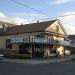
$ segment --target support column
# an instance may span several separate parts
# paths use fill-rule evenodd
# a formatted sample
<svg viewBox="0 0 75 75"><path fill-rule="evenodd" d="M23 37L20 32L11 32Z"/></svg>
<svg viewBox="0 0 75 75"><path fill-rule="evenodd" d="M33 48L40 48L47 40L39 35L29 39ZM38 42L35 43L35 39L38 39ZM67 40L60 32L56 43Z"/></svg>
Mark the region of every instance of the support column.
<svg viewBox="0 0 75 75"><path fill-rule="evenodd" d="M44 57L44 44L42 44L42 57Z"/></svg>

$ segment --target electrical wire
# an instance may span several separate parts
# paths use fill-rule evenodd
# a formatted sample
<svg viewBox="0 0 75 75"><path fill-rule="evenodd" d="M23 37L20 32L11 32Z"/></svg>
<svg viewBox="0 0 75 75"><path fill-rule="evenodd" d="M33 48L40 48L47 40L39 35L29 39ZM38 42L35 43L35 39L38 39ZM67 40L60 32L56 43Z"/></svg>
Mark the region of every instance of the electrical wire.
<svg viewBox="0 0 75 75"><path fill-rule="evenodd" d="M56 17L52 17L46 14L45 13L33 8L29 6L24 3L20 2L16 0L9 0L12 1L14 3L19 5L22 6L26 7L32 10L37 12L38 13L42 14L49 17L50 18L44 18L39 20L41 20L54 19L56 19L68 16L75 15L75 14L73 14L61 15ZM37 20L33 20L31 21L35 21Z"/></svg>
<svg viewBox="0 0 75 75"><path fill-rule="evenodd" d="M45 13L33 8L29 6L24 3L14 0L9 0L12 1L14 3L19 5L22 6L26 7L34 11L36 11L36 12L46 16L51 17L49 15Z"/></svg>
<svg viewBox="0 0 75 75"><path fill-rule="evenodd" d="M63 15L55 17L46 18L38 19L41 20L48 20L49 19L50 20L57 19L70 16L75 15L75 14L66 14L68 15ZM38 21L36 20L31 20L34 21Z"/></svg>

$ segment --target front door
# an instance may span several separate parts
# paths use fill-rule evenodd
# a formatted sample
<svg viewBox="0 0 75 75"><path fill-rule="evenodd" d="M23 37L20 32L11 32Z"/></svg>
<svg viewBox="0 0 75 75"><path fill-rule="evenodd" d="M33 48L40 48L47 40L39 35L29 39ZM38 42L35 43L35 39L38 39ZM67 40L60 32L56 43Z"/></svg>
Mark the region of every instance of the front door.
<svg viewBox="0 0 75 75"><path fill-rule="evenodd" d="M33 57L43 57L43 45L41 44L34 44L32 47L32 53Z"/></svg>
<svg viewBox="0 0 75 75"><path fill-rule="evenodd" d="M22 54L27 54L28 53L29 45L27 44L23 44L19 45L19 53Z"/></svg>

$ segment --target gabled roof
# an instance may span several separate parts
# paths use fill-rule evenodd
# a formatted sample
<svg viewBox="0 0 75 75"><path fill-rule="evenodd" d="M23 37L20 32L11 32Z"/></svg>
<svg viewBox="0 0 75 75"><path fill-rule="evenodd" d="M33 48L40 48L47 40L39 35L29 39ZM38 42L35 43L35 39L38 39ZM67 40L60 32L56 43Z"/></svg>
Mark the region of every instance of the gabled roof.
<svg viewBox="0 0 75 75"><path fill-rule="evenodd" d="M37 22L37 23L26 24L26 25L16 25L16 26L8 27L8 28L4 29L5 31L4 32L1 30L2 32L0 32L0 35L14 35L14 34L22 34L22 33L43 32L46 31L46 28L48 28L51 25L57 21L58 21L56 18L55 20L45 21L44 22ZM52 32L57 33L54 29ZM62 28L63 31L65 32L64 29ZM59 25L60 25L60 24ZM58 33L59 34L59 33ZM66 33L65 34L66 34Z"/></svg>
<svg viewBox="0 0 75 75"><path fill-rule="evenodd" d="M4 34L16 34L23 33L36 32L41 32L45 31L45 29L56 21L57 20L50 20L52 21L48 21L35 23L23 25L19 25L10 27L9 26Z"/></svg>

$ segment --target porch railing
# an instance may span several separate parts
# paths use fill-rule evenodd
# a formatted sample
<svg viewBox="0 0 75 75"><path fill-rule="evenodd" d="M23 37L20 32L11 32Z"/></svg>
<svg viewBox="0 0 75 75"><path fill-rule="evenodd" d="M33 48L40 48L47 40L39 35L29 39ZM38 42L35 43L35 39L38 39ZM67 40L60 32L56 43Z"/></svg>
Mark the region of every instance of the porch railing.
<svg viewBox="0 0 75 75"><path fill-rule="evenodd" d="M18 38L10 39L10 42L8 43L55 43L56 41L51 38L45 37L30 37L28 38Z"/></svg>
<svg viewBox="0 0 75 75"><path fill-rule="evenodd" d="M32 37L34 38L30 38L30 42L41 43L51 43L52 39L51 41L51 38L45 37Z"/></svg>

